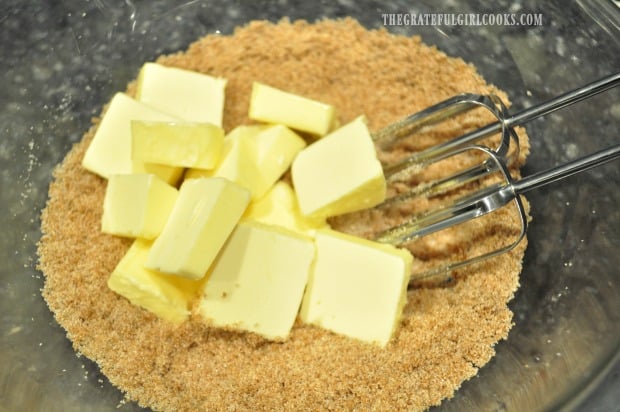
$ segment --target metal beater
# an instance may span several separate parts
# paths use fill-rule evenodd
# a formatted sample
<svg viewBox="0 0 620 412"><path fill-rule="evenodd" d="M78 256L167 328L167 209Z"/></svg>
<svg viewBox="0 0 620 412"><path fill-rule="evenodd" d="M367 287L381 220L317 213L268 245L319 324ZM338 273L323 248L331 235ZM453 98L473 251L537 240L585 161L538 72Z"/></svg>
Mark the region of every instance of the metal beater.
<svg viewBox="0 0 620 412"><path fill-rule="evenodd" d="M428 235L491 213L509 204L513 204L516 209L521 228L513 242L488 252L412 275L412 280L422 279L448 274L458 268L490 258L514 249L525 236L528 219L520 194L616 159L620 156L619 144L567 163L518 180L511 177L510 166L519 153L519 141L514 128L530 121L617 86L620 82L620 71L511 116L499 97L492 95L463 94L453 97L403 119L375 133L373 137L379 147L388 148L420 131L425 128L432 127L452 117L477 108L487 109L497 121L478 129L416 153L383 167L387 181L396 181L440 161L468 152L480 153L485 160L449 176L418 185L408 191L388 199L381 207L402 202L421 196L436 196L457 190L467 184L478 183L491 175L500 176L471 192L451 200L447 205L413 216L396 226L377 234L374 240L401 246ZM479 144L482 140L499 133L499 139L495 147Z"/></svg>

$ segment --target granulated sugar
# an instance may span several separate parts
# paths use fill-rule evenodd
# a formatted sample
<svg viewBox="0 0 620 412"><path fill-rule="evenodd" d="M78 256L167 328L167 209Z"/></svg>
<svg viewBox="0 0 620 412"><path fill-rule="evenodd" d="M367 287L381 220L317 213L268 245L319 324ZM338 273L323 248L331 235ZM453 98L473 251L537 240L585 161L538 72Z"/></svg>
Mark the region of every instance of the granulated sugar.
<svg viewBox="0 0 620 412"><path fill-rule="evenodd" d="M55 171L48 204L42 215L43 237L39 246L40 266L46 277L43 295L77 351L97 362L105 375L131 399L156 410L179 411L216 410L423 410L454 394L463 381L471 377L494 355L493 345L507 336L513 317L507 305L517 287L525 241L511 252L462 272L450 286L410 289L400 329L385 350L297 322L287 342L273 343L252 334L210 329L196 317L176 327L129 303L106 287L107 278L132 241L100 233L100 222L106 181L82 169L80 162L96 128L96 123ZM460 92L502 93L485 83L473 67L421 43L420 39L395 36L383 30L369 32L351 19L314 23L283 21L277 24L257 21L237 30L232 36L211 35L194 43L187 52L161 57L158 63L199 71L228 79L224 124L226 131L246 122L252 81L258 81L336 106L342 125L363 113L367 116L371 131ZM469 117L456 127L476 127L488 118ZM354 232L350 221L334 219L334 226ZM509 223L512 217L507 213L495 215L494 220ZM413 253L425 254L420 245ZM502 231L488 236L507 236Z"/></svg>

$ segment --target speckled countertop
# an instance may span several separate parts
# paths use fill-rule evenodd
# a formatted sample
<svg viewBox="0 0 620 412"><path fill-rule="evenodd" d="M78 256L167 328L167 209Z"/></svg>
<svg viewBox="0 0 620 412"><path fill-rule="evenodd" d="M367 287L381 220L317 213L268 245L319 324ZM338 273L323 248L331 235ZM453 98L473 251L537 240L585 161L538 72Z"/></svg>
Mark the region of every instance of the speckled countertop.
<svg viewBox="0 0 620 412"><path fill-rule="evenodd" d="M0 323L0 410L80 410L86 402L92 411L114 410L122 398L90 360L75 357L72 348L40 297L43 276L36 270L36 242L40 236L38 216L45 203L51 171L88 127L91 117L98 114L103 104L135 76L141 64L161 54L182 50L195 38L216 31L226 34L243 21L264 18L275 20L282 16L313 19L321 15L336 17L354 15L367 27L382 27L382 13L466 12L489 13L541 13L544 21L539 27L389 26L394 33L421 34L424 40L474 63L488 80L509 92L516 107L522 108L620 69L619 12L612 2L585 0L575 2L551 1L542 6L533 1L463 2L445 1L442 7L431 1L356 2L348 0L316 3L283 0L263 3L250 2L69 0L52 2L11 0L0 3L0 193L1 215ZM520 292L510 304L515 312L515 327L508 340L498 345L498 356L473 380L464 384L457 397L441 407L446 410L462 410L475 404L490 410L513 410L504 390L525 391L535 381L556 398L581 391L583 383L568 377L577 372L596 382L596 388L587 399L579 397L572 406L584 411L620 411L620 364L617 360L603 376L601 364L610 364L610 354L619 349L620 323L619 235L620 174L617 162L532 195L534 219ZM533 152L525 172L533 171L617 142L620 117L620 94L615 90L590 102L532 123L527 129L533 138ZM558 407L533 391L545 408ZM120 410L140 410L130 402Z"/></svg>

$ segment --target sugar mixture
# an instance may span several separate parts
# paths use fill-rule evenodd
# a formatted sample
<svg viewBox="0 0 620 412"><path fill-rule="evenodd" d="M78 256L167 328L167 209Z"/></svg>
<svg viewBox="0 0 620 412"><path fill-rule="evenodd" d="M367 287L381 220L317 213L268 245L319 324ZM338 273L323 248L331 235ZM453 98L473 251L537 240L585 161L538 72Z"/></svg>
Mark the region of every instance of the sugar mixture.
<svg viewBox="0 0 620 412"><path fill-rule="evenodd" d="M525 242L509 253L459 272L454 282L438 287L411 287L400 328L385 350L297 322L287 342L273 343L252 334L211 329L194 317L177 327L161 320L109 290L105 281L132 241L100 233L100 222L106 181L82 168L80 162L97 126L97 121L55 170L42 220L43 236L39 245L40 267L45 275L44 298L77 351L94 360L112 383L141 405L169 411L226 410L423 410L452 396L464 380L472 377L494 354L494 345L509 334L513 316L506 304L516 291ZM423 44L420 39L393 35L384 30L367 30L351 19L316 22L253 22L229 36L210 35L192 44L187 51L158 58L159 63L228 78L224 124L226 130L250 122L247 117L251 85L254 80L336 106L342 125L363 113L374 131L402 117L460 92L504 94L483 80L472 66ZM454 243L440 253L427 242L410 247L419 264L476 249L477 243L464 232L451 234ZM354 215L332 220L333 225L342 230L367 234L372 225L391 224L389 217L379 215L360 226ZM491 221L501 229L488 230L486 236L497 241L513 232L510 213L498 213ZM483 115L470 115L456 119L450 127L461 130L476 127L489 120ZM521 132L523 150L517 166L523 162L528 147L526 136ZM397 148L404 152L416 150L415 143ZM133 94L135 84L129 84L127 92ZM429 135L427 144L439 138Z"/></svg>

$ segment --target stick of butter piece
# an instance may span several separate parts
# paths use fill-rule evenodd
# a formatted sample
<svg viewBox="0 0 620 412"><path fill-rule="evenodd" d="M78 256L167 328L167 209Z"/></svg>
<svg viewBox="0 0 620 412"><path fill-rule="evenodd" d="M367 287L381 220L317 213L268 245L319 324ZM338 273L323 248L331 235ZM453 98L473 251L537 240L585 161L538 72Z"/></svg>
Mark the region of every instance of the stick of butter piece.
<svg viewBox="0 0 620 412"><path fill-rule="evenodd" d="M178 122L131 121L132 139L132 159L147 163L161 164L171 166L204 169L213 169L219 162L223 146L224 132L222 128L209 123Z"/></svg>
<svg viewBox="0 0 620 412"><path fill-rule="evenodd" d="M258 186L255 190L255 198L261 198L289 168L299 152L306 147L306 142L298 135L285 126L281 125L272 125L261 130L254 138L256 147L256 164L261 178Z"/></svg>
<svg viewBox="0 0 620 412"><path fill-rule="evenodd" d="M356 211L374 206L384 201L386 194L386 183L381 164L377 158L372 140L362 115L351 122L310 145L299 153L292 164L292 179L302 213L308 216L328 217Z"/></svg>
<svg viewBox="0 0 620 412"><path fill-rule="evenodd" d="M218 177L225 178L247 189L254 196L257 187L260 186L260 175L256 163L256 154L257 150L254 139L255 135L265 128L265 126L238 126L225 136L221 158L219 163L214 170L204 170L192 168L188 169L185 174L185 180L189 179L203 177Z"/></svg>
<svg viewBox="0 0 620 412"><path fill-rule="evenodd" d="M145 265L147 268L191 279L199 279L203 277L244 212L250 200L250 192L225 178L198 178L184 181L180 188L177 200L162 232L154 242Z"/></svg>
<svg viewBox="0 0 620 412"><path fill-rule="evenodd" d="M244 214L244 219L257 221L266 224L280 226L298 233L307 235L313 237L317 229L324 228L330 228L325 219L312 220L302 215L298 206L294 191L288 183L284 181L278 181L261 199L252 202Z"/></svg>
<svg viewBox="0 0 620 412"><path fill-rule="evenodd" d="M109 288L120 295L126 298L133 304L141 307L168 321L179 323L188 318L190 311L190 304L199 292L202 282L185 279L168 275L144 268L144 264L147 258L152 242L140 239L133 243L110 276L107 283Z"/></svg>
<svg viewBox="0 0 620 412"><path fill-rule="evenodd" d="M336 112L333 106L280 90L254 81L250 101L249 118L268 123L283 124L293 129L303 131L322 136L329 132L336 123Z"/></svg>
<svg viewBox="0 0 620 412"><path fill-rule="evenodd" d="M214 171L203 171L191 169L186 172L185 178L203 177L224 177L248 189L252 194L253 199L260 199L289 168L294 158L306 145L305 141L298 135L283 125L277 125L269 126L261 125L259 126L240 126L232 130L224 139L224 148L221 161Z"/></svg>
<svg viewBox="0 0 620 412"><path fill-rule="evenodd" d="M111 101L98 127L94 137L86 151L82 163L84 168L105 178L113 174L150 173L154 174L171 184L176 184L184 169L162 165L148 164L131 160L131 120L176 121L177 119L135 100L123 93L117 93Z"/></svg>
<svg viewBox="0 0 620 412"><path fill-rule="evenodd" d="M113 235L149 239L153 239L160 234L176 201L178 193L177 189L169 185L155 175L147 174L131 174L127 175L113 175L109 177L103 204L102 225L102 232Z"/></svg>
<svg viewBox="0 0 620 412"><path fill-rule="evenodd" d="M296 318L315 253L314 245L311 239L283 229L254 222L243 222L238 225L210 270L199 304L199 312L209 323L215 326L254 332L268 339L286 339Z"/></svg>
<svg viewBox="0 0 620 412"><path fill-rule="evenodd" d="M137 81L136 99L181 119L193 122L206 122L221 127L223 116L226 80L221 78L216 78L202 73L176 68L168 67L155 63L145 63L140 71Z"/></svg>
<svg viewBox="0 0 620 412"><path fill-rule="evenodd" d="M315 236L316 254L315 265L308 282L300 313L302 320L343 335L384 346L388 343L399 323L406 300L407 287L411 271L412 257L410 253L392 246L378 243L330 230L318 230Z"/></svg>

